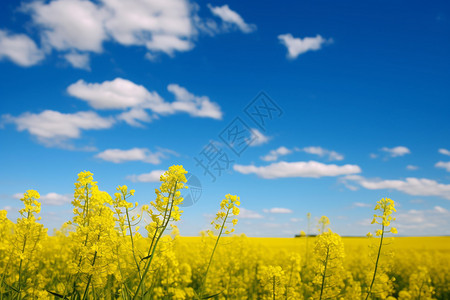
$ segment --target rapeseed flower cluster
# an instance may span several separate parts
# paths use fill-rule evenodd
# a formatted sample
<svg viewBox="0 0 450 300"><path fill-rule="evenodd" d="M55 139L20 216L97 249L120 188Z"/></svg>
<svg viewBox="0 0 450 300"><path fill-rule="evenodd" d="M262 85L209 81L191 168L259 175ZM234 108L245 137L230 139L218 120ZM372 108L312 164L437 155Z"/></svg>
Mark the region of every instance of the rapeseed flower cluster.
<svg viewBox="0 0 450 300"><path fill-rule="evenodd" d="M345 272L343 265L345 255L343 242L341 237L330 230L319 235L317 239L314 251L314 273L316 274L313 281L313 285L315 285L314 299L321 299L336 298L340 295L344 285L344 278Z"/></svg>

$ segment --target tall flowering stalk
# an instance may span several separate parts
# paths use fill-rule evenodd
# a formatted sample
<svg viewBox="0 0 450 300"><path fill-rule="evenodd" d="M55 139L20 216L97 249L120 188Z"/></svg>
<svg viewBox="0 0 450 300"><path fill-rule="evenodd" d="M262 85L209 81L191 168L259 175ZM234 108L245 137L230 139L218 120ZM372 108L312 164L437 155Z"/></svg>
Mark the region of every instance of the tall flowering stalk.
<svg viewBox="0 0 450 300"><path fill-rule="evenodd" d="M41 203L37 200L41 197L38 192L34 190L28 190L21 199L25 207L19 210L20 215L14 228L14 238L12 241L14 261L18 261L18 281L15 289L18 295L18 299L22 299L22 290L24 289L27 279L25 271L30 275L32 270L37 270L38 264L34 258L36 252L41 247L41 243L46 231L42 224L37 223L40 218L36 218L35 214L39 214L41 207Z"/></svg>
<svg viewBox="0 0 450 300"><path fill-rule="evenodd" d="M215 230L220 230L218 235L212 252L201 284L200 291L200 298L204 297L203 296L205 285L207 278L208 273L213 260L214 254L220 239L223 233L228 234L234 232L234 227L237 223L239 219L235 218L231 221L232 227L230 230L227 225L227 221L229 217L239 215L240 210L239 209L240 201L240 197L233 195L227 194L220 204L220 209L215 218L211 223L211 225L214 225Z"/></svg>
<svg viewBox="0 0 450 300"><path fill-rule="evenodd" d="M307 231L305 235L306 239L305 248L305 266L307 265L309 257L309 241L310 229L311 217L311 213L307 213Z"/></svg>
<svg viewBox="0 0 450 300"><path fill-rule="evenodd" d="M261 266L260 271L258 275L258 279L262 287L263 296L265 296L264 299L268 299L270 298L274 300L279 296L284 294L286 289L286 275L281 266L274 266L268 265L270 266Z"/></svg>
<svg viewBox="0 0 450 300"><path fill-rule="evenodd" d="M381 229L376 231L376 236L379 236L380 238L373 275L370 286L365 299L367 300L372 293L372 291L375 281L379 265L381 252L383 244L383 240L386 233L391 233L396 234L398 230L394 227L389 228L391 221L395 221L395 218L392 217L392 213L396 211L394 201L388 198L382 198L377 204L374 209L376 211L380 211L380 214L374 214L374 216L371 224L377 224L381 225ZM368 232L367 236L372 238L372 233Z"/></svg>
<svg viewBox="0 0 450 300"><path fill-rule="evenodd" d="M318 224L318 229L319 233L325 233L328 228L328 227L330 224L329 218L325 216L323 216L319 219Z"/></svg>
<svg viewBox="0 0 450 300"><path fill-rule="evenodd" d="M3 259L0 259L0 299L3 299L3 292L4 294L3 284L8 270L11 263L11 254L9 250L10 242L12 237L13 227L14 224L7 218L7 210L0 210L0 257Z"/></svg>
<svg viewBox="0 0 450 300"><path fill-rule="evenodd" d="M141 290L143 298L144 292L143 284L152 262L159 242L170 222L175 221L179 221L182 212L179 207L183 200L181 196L181 189L185 188L184 184L188 181L184 175L188 172L180 165L173 165L160 177L161 184L160 189L155 190L157 200L150 202L155 211L148 209L148 211L153 221L146 227L152 240L146 256L142 274L133 297L135 300Z"/></svg>
<svg viewBox="0 0 450 300"><path fill-rule="evenodd" d="M107 279L107 275L114 273L114 265L109 263L114 257L114 253L113 249L117 239L117 234L115 230L115 221L112 210L109 206L113 205L112 198L105 192L99 190L97 184L93 179L93 174L85 171L78 174L78 178L75 187L74 199L72 203L74 207L73 212L74 214L73 221L68 223L77 228L71 234L74 244L72 250L74 254L74 261L68 266L72 275L69 279L72 286L70 294L73 299L80 297L84 299L88 298L89 287L93 281L104 284ZM86 286L80 290L80 281L86 282Z"/></svg>
<svg viewBox="0 0 450 300"><path fill-rule="evenodd" d="M113 201L113 205L116 216L116 220L119 226L119 235L125 239L129 236L129 242L131 243L131 247L127 247L129 244L126 243L125 245L127 249L131 248L131 254L139 274L139 278L141 278L141 271L136 252L136 246L135 244L136 236L140 236L137 231L139 230L139 226L134 229L132 228L139 223L141 215L136 215L130 216L132 210L137 208L138 204L137 202L133 203L127 201L130 197L134 195L135 190L128 190L128 186L124 185L116 188L117 192L114 194L115 198ZM120 254L118 249L118 260L121 260Z"/></svg>
<svg viewBox="0 0 450 300"><path fill-rule="evenodd" d="M343 263L344 255L344 247L341 236L329 230L325 232L326 227L330 224L328 217L323 216L319 221L322 226L320 235L318 235L314 251L314 255L315 259L314 263L315 277L313 281L315 285L320 287L318 291L316 291L314 298L322 299L335 298L339 295L344 284L342 277L344 273Z"/></svg>

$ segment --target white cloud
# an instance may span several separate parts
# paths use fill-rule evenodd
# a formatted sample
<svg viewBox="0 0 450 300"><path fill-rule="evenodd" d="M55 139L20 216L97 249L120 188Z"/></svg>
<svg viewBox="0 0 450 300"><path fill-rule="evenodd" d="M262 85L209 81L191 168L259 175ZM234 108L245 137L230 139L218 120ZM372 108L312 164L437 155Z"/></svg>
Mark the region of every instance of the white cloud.
<svg viewBox="0 0 450 300"><path fill-rule="evenodd" d="M393 148L383 147L381 150L387 153L392 157L398 157L406 155L411 153L410 149L406 148L408 147L400 146L398 146Z"/></svg>
<svg viewBox="0 0 450 300"><path fill-rule="evenodd" d="M287 155L293 152L289 149L283 146L280 147L274 150L272 150L266 155L260 158L263 160L266 161L276 161L281 156Z"/></svg>
<svg viewBox="0 0 450 300"><path fill-rule="evenodd" d="M215 7L209 4L208 5L209 9L213 14L221 19L226 27L233 26L237 26L242 32L246 33L250 33L256 30L256 25L246 23L240 15L236 12L230 9L228 5L224 5L220 7L218 6Z"/></svg>
<svg viewBox="0 0 450 300"><path fill-rule="evenodd" d="M450 151L446 149L441 148L441 149L438 150L439 153L445 155L450 156Z"/></svg>
<svg viewBox="0 0 450 300"><path fill-rule="evenodd" d="M54 49L61 52L63 57L75 68L89 69L89 52L102 53L104 42L115 42L121 45L142 47L148 50L145 57L154 58L161 52L173 57L175 52L184 52L193 49L200 33L206 33L212 36L234 27L246 33L254 31L256 26L245 22L239 14L232 10L226 5L217 8L209 5L212 15L219 17L223 22L221 30L215 21L198 17L199 5L188 0L101 0L97 1L89 0L50 0L48 1L36 1L23 5L22 11L29 14L32 20L31 24L37 29L41 37L42 46L47 54ZM6 41L4 46L0 41L0 58L6 57L23 66L33 65L44 58L44 51L39 50L31 39L24 35L8 36L4 33L0 39Z"/></svg>
<svg viewBox="0 0 450 300"><path fill-rule="evenodd" d="M82 51L102 52L102 44L108 37L103 24L106 17L105 11L102 8L90 1L82 0L57 0L49 2L35 1L25 6L27 10L31 14L33 21L41 30L42 40L50 47L59 50L70 50L74 49Z"/></svg>
<svg viewBox="0 0 450 300"><path fill-rule="evenodd" d="M36 137L42 142L48 145L51 145L68 139L79 138L81 135L82 130L92 130L107 129L112 127L114 123L114 119L101 117L97 113L90 111L79 112L70 114L61 113L56 111L46 110L37 114L26 112L17 117L6 115L1 116L8 123L14 123L16 126L18 131L27 131L32 135Z"/></svg>
<svg viewBox="0 0 450 300"><path fill-rule="evenodd" d="M89 71L90 69L90 59L89 54L85 53L83 54L75 52L71 52L64 55L64 58L75 68L83 69Z"/></svg>
<svg viewBox="0 0 450 300"><path fill-rule="evenodd" d="M118 116L118 118L125 121L132 126L137 126L142 125L136 121L149 122L151 119L145 111L147 109L152 111L157 114L166 115L183 112L195 117L222 119L222 112L220 106L216 103L211 101L207 96L197 96L191 93L186 89L176 84L169 84L167 88L175 96L175 101L167 102L156 92L151 92L141 85L138 85L128 80L120 78L117 78L111 81L105 81L101 83L87 83L83 80L78 81L67 88L68 93L73 96L85 101L93 108L109 110L119 109L123 110L128 109L132 109Z"/></svg>
<svg viewBox="0 0 450 300"><path fill-rule="evenodd" d="M371 207L372 205L365 203L358 202L354 202L353 205L355 207Z"/></svg>
<svg viewBox="0 0 450 300"><path fill-rule="evenodd" d="M435 164L435 167L439 168L443 168L444 169L448 172L450 172L450 162L446 162L440 161Z"/></svg>
<svg viewBox="0 0 450 300"><path fill-rule="evenodd" d="M13 207L8 205L6 206L5 207L4 205L3 210L7 210L5 211L9 212L13 210Z"/></svg>
<svg viewBox="0 0 450 300"><path fill-rule="evenodd" d="M146 123L151 122L152 119L147 112L143 109L135 108L137 109L132 109L128 111L122 113L117 116L117 119L125 121L125 122L131 126L138 127L144 127L144 125L140 122L142 122Z"/></svg>
<svg viewBox="0 0 450 300"><path fill-rule="evenodd" d="M128 174L127 179L132 181L135 182L159 182L160 180L160 176L166 171L162 170L153 170L152 172L136 175L129 175Z"/></svg>
<svg viewBox="0 0 450 300"><path fill-rule="evenodd" d="M72 196L70 195L59 194L57 193L51 192L44 195L40 195L39 201L43 204L50 205L58 206L66 204L71 202L72 200ZM23 198L24 194L22 193L17 193L13 195L14 200L15 199L19 199Z"/></svg>
<svg viewBox="0 0 450 300"><path fill-rule="evenodd" d="M69 203L73 200L72 199L70 195L65 195L54 193L49 193L45 195L41 195L40 201L44 204L53 205L61 205Z"/></svg>
<svg viewBox="0 0 450 300"><path fill-rule="evenodd" d="M176 84L168 84L168 91L174 94L176 101L171 103L172 110L179 112L185 112L192 116L197 117L203 117L217 119L222 119L222 113L220 107L217 103L211 102L207 96L197 96L191 93L186 89Z"/></svg>
<svg viewBox="0 0 450 300"><path fill-rule="evenodd" d="M262 215L254 211L243 208L240 208L239 219L260 219L264 218Z"/></svg>
<svg viewBox="0 0 450 300"><path fill-rule="evenodd" d="M446 213L444 214L448 213L448 210L444 208L439 206L435 206L434 209L435 211L441 213Z"/></svg>
<svg viewBox="0 0 450 300"><path fill-rule="evenodd" d="M36 64L44 59L44 54L37 46L34 41L27 36L23 34L10 34L4 30L0 30L0 60L5 58L10 60L19 65L24 67L28 67Z"/></svg>
<svg viewBox="0 0 450 300"><path fill-rule="evenodd" d="M275 208L266 209L262 210L266 213L277 214L288 214L293 213L293 210L287 208L273 207Z"/></svg>
<svg viewBox="0 0 450 300"><path fill-rule="evenodd" d="M378 155L374 153L370 153L369 156L371 159L374 159L378 157Z"/></svg>
<svg viewBox="0 0 450 300"><path fill-rule="evenodd" d="M329 165L314 161L304 162L291 162L279 161L281 162L271 164L267 166L241 165L235 164L232 168L236 171L243 174L255 174L261 178L270 179L280 178L299 177L303 177L318 178L326 176L335 176L353 174L362 172L359 166L347 164L347 165L340 166L333 164L329 164Z"/></svg>
<svg viewBox="0 0 450 300"><path fill-rule="evenodd" d="M439 183L434 180L423 178L416 178L410 177L403 180L394 180L372 179L368 179L361 176L355 175L349 175L344 178L345 181L353 182L367 189L373 190L386 189L398 190L399 191L410 195L419 196L434 196L444 198L450 200L450 184L445 184Z"/></svg>
<svg viewBox="0 0 450 300"><path fill-rule="evenodd" d="M315 37L295 38L290 34L282 34L277 37L283 45L287 47L288 52L287 56L291 59L296 59L300 55L309 51L315 51L321 49L322 45L327 43L331 43L332 41L331 39L327 40L322 37L323 36L318 35Z"/></svg>
<svg viewBox="0 0 450 300"><path fill-rule="evenodd" d="M412 171L417 170L420 168L418 166L412 165L408 165L407 164L406 169Z"/></svg>
<svg viewBox="0 0 450 300"><path fill-rule="evenodd" d="M306 147L302 149L301 150L307 153L316 155L321 156L319 157L327 156L329 161L340 161L344 159L344 156L332 150L328 150L321 147L312 146L310 147Z"/></svg>
<svg viewBox="0 0 450 300"><path fill-rule="evenodd" d="M255 147L253 146L259 146L267 143L270 141L270 137L265 135L258 130L259 129L251 128L251 135L248 140L249 146Z"/></svg>
<svg viewBox="0 0 450 300"><path fill-rule="evenodd" d="M171 55L175 51L185 51L190 50L193 46L191 39L195 36L196 32L192 19L192 6L188 1L180 0L151 1L145 0L129 0L125 2L120 0L103 0L108 15L105 21L105 26L107 30L116 41L124 45L142 45L152 51L161 51Z"/></svg>
<svg viewBox="0 0 450 300"><path fill-rule="evenodd" d="M146 148L133 148L128 150L114 149L108 149L96 155L96 157L101 159L107 161L115 163L120 163L132 161L139 161L152 164L157 164L161 163L161 159L165 158L167 157L167 153L171 153L171 151L162 150L155 152L153 152Z"/></svg>
<svg viewBox="0 0 450 300"><path fill-rule="evenodd" d="M397 215L395 215L396 221L391 225L396 226L400 234L409 234L413 235L424 234L449 234L448 227L449 224L448 221L450 214L448 210L439 206L436 206L432 209L420 210L412 209L407 211L403 211L399 210Z"/></svg>
<svg viewBox="0 0 450 300"><path fill-rule="evenodd" d="M117 78L112 81L105 81L102 83L87 83L83 80L79 80L67 88L67 92L71 95L87 102L92 107L96 109L124 109L139 106L147 102L156 104L164 102L163 100L156 92L150 93L146 88L141 85L138 85L128 80L120 78Z"/></svg>

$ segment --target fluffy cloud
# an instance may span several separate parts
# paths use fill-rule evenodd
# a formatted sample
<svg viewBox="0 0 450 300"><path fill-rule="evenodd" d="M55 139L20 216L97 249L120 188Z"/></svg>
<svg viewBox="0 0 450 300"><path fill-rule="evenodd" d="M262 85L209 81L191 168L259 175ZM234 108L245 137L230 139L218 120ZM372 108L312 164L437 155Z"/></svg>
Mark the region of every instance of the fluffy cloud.
<svg viewBox="0 0 450 300"><path fill-rule="evenodd" d="M242 165L235 164L233 167L235 171L244 174L255 174L262 178L269 179L295 177L303 177L318 178L326 176L336 176L360 173L361 171L360 166L347 164L347 165L340 166L333 164L324 164L316 161L302 162L288 162L282 161L280 162L271 164L266 166Z"/></svg>
<svg viewBox="0 0 450 300"><path fill-rule="evenodd" d="M235 26L244 33L248 33L252 32L256 30L256 25L246 23L242 17L236 12L230 9L228 5L219 6L215 7L211 5L207 5L212 13L223 21L226 28L231 26Z"/></svg>
<svg viewBox="0 0 450 300"><path fill-rule="evenodd" d="M118 119L132 126L140 127L161 115L169 115L179 113L186 113L193 117L221 119L223 114L219 105L211 100L206 96L197 96L191 93L186 89L176 84L170 84L167 89L174 94L175 101L170 102L166 101L156 92L150 92L143 86L121 78L117 78L112 81L106 81L102 83L87 83L83 80L78 81L67 88L67 93L86 102L92 107L99 110L124 110L114 117L103 117L94 112L90 111L65 114L50 109L37 114L27 112L17 117L9 115L3 115L1 125L5 123L15 123L18 131L27 131L48 146L57 146L73 150L73 146L61 143L66 140L80 137L82 130L105 129L111 128Z"/></svg>
<svg viewBox="0 0 450 300"><path fill-rule="evenodd" d="M408 147L400 146L399 146L392 148L384 147L380 150L389 154L389 156L394 157L398 157L406 155L411 153L410 149L406 148Z"/></svg>
<svg viewBox="0 0 450 300"><path fill-rule="evenodd" d="M60 112L50 110L46 110L37 114L27 112L15 117L8 115L3 115L4 122L13 123L16 125L18 131L27 131L32 135L36 137L42 142L48 145L56 144L61 141L80 137L82 130L94 130L107 129L112 127L114 123L114 119L101 117L96 113L91 111L79 112L71 114L60 113Z"/></svg>
<svg viewBox="0 0 450 300"><path fill-rule="evenodd" d="M0 30L0 59L8 59L21 66L26 67L34 65L41 61L44 57L44 53L38 48L34 41L27 36L23 34L10 34L4 30Z"/></svg>
<svg viewBox="0 0 450 300"><path fill-rule="evenodd" d="M70 195L59 194L57 193L51 192L49 193L41 196L39 200L42 204L58 206L70 203L72 200L72 196ZM24 198L22 193L17 193L13 195L13 198L18 199Z"/></svg>
<svg viewBox="0 0 450 300"><path fill-rule="evenodd" d="M96 155L96 157L101 159L107 161L115 163L120 163L132 161L139 161L152 164L157 164L161 163L161 159L166 158L168 153L172 153L172 151L162 149L161 151L153 152L146 148L133 148L128 150L114 149L108 149Z"/></svg>
<svg viewBox="0 0 450 300"><path fill-rule="evenodd" d="M243 208L240 208L239 219L260 219L264 218L262 215L254 211Z"/></svg>
<svg viewBox="0 0 450 300"><path fill-rule="evenodd" d="M441 148L441 149L438 150L439 153L445 155L450 156L450 151L446 149Z"/></svg>
<svg viewBox="0 0 450 300"><path fill-rule="evenodd" d="M280 147L274 150L272 150L266 155L260 158L263 160L266 161L274 161L278 160L279 157L282 156L292 153L292 150L289 149L283 146Z"/></svg>
<svg viewBox="0 0 450 300"><path fill-rule="evenodd" d="M259 146L265 144L269 142L271 138L270 137L265 135L258 130L259 129L251 128L251 134L248 140L249 146L256 147L254 146Z"/></svg>
<svg viewBox="0 0 450 300"><path fill-rule="evenodd" d="M90 59L89 55L85 53L81 54L76 52L71 52L73 53L68 53L64 55L64 58L75 68L83 69L89 71L90 69Z"/></svg>
<svg viewBox="0 0 450 300"><path fill-rule="evenodd" d="M125 2L120 0L103 0L105 7L109 14L105 22L105 26L107 30L115 40L124 45L143 45L148 49L154 51L160 51L171 54L175 51L186 51L192 48L193 44L190 40L196 33L191 17L191 7L188 1L178 0L151 1L139 0L130 0Z"/></svg>
<svg viewBox="0 0 450 300"><path fill-rule="evenodd" d="M418 166L412 165L408 165L407 164L406 169L412 171L417 170L420 168Z"/></svg>
<svg viewBox="0 0 450 300"><path fill-rule="evenodd" d="M323 44L330 43L333 41L331 39L327 40L322 37L323 36L318 35L315 37L295 38L291 34L282 34L278 36L279 41L287 48L288 52L287 57L291 59L296 59L300 55L305 53L309 51L315 51L321 49Z"/></svg>
<svg viewBox="0 0 450 300"><path fill-rule="evenodd" d="M372 205L365 203L358 202L354 202L353 205L355 207L371 207Z"/></svg>
<svg viewBox="0 0 450 300"><path fill-rule="evenodd" d="M111 39L123 45L134 45L143 46L152 51L159 51L171 54L175 51L187 51L193 47L191 40L196 33L191 17L192 13L188 1L178 0L153 1L137 0L130 0L125 2L117 0L104 0L99 3L83 0L55 0L48 3L37 1L26 6L32 17L34 23L40 27L43 39L49 46L58 50L68 50L75 49L81 51L102 52L102 43Z"/></svg>
<svg viewBox="0 0 450 300"><path fill-rule="evenodd" d="M450 162L446 162L440 161L436 163L435 166L435 167L439 168L443 168L448 172L450 172Z"/></svg>
<svg viewBox="0 0 450 300"><path fill-rule="evenodd" d="M434 209L436 212L446 214L449 212L448 210L444 208L439 206L435 206Z"/></svg>
<svg viewBox="0 0 450 300"><path fill-rule="evenodd" d="M132 181L135 182L159 182L160 180L160 176L166 171L162 170L153 170L152 172L136 175L131 175L127 176L127 179Z"/></svg>
<svg viewBox="0 0 450 300"><path fill-rule="evenodd" d="M144 127L144 125L140 122L146 123L151 122L152 119L148 113L143 109L139 108L135 109L134 108L130 110L122 113L117 116L117 119L120 120L125 121L128 125L136 127Z"/></svg>
<svg viewBox="0 0 450 300"><path fill-rule="evenodd" d="M62 52L65 59L76 68L89 69L89 53L102 53L104 43L110 41L127 46L139 46L148 49L147 57L154 57L159 53L164 53L172 57L175 52L191 51L200 32L204 32L212 35L235 27L245 33L253 32L257 27L251 24L247 24L238 13L232 10L226 5L219 7L209 6L211 13L222 20L223 26L220 30L214 20L200 18L197 13L199 9L198 5L187 0L102 0L98 1L88 0L51 0L49 1L33 1L23 6L23 11L31 15L32 24L38 29L45 52L50 53L52 49ZM9 36L4 32L0 30L0 58L5 57L22 66L31 66L44 58L44 52L39 50L31 39L24 35Z"/></svg>
<svg viewBox="0 0 450 300"><path fill-rule="evenodd" d="M331 150L328 150L321 147L316 147L310 146L312 147L306 147L302 149L301 150L307 153L317 155L321 157L327 156L329 161L340 161L344 159L344 157L343 155Z"/></svg>
<svg viewBox="0 0 450 300"><path fill-rule="evenodd" d="M197 117L201 117L217 119L222 119L222 113L218 104L210 101L209 97L203 96L197 96L191 93L184 88L176 84L172 84L168 85L168 91L174 94L176 101L172 102L171 106L174 112L185 112L192 116Z"/></svg>
<svg viewBox="0 0 450 300"><path fill-rule="evenodd" d="M141 85L138 85L128 80L120 78L117 78L112 81L105 81L101 83L87 83L83 80L79 80L67 88L67 92L71 95L87 102L92 107L96 109L124 109L134 107L148 103L153 103L158 104L163 102L163 100L156 92L150 93L146 88Z"/></svg>
<svg viewBox="0 0 450 300"><path fill-rule="evenodd" d="M294 212L290 209L286 208L274 207L275 208L266 209L262 210L266 213L279 214L289 214Z"/></svg>
<svg viewBox="0 0 450 300"><path fill-rule="evenodd" d="M420 234L431 234L436 235L436 231L441 232L438 234L448 234L450 233L447 228L449 224L448 220L450 216L450 212L446 209L440 206L436 206L432 209L420 210L413 209L405 211L398 210L398 214L396 216L395 226L398 230L400 234L411 234L415 235Z"/></svg>
<svg viewBox="0 0 450 300"><path fill-rule="evenodd" d="M302 148L297 148L289 149L281 145L278 149L272 150L266 155L260 158L265 161L276 161L281 156L290 154L295 151L298 152L304 152L322 157L327 157L329 161L340 161L344 159L344 156L332 150L328 150L321 147L315 146L306 147Z"/></svg>
<svg viewBox="0 0 450 300"><path fill-rule="evenodd" d="M414 236L421 235L446 235L450 234L449 227L450 212L446 209L440 206L436 206L432 208L420 210L418 209L403 210L398 208L394 216L396 219L392 226L396 227L400 235L410 235ZM357 226L365 226L369 227L371 220L369 219L359 221Z"/></svg>
<svg viewBox="0 0 450 300"><path fill-rule="evenodd" d="M102 51L102 42L107 38L107 34L103 25L103 21L105 18L105 12L98 6L91 1L81 0L57 0L49 2L35 1L26 6L27 11L31 14L34 23L40 28L43 41L49 46L58 50L63 50L76 49L82 51L90 51L98 53Z"/></svg>
<svg viewBox="0 0 450 300"><path fill-rule="evenodd" d="M434 196L444 198L450 200L450 184L445 184L439 183L434 180L423 178L416 178L410 177L403 180L394 180L372 179L368 179L361 176L355 175L349 175L344 178L345 181L349 181L358 184L363 187L370 190L389 189L397 190L404 193L411 195L418 196Z"/></svg>
<svg viewBox="0 0 450 300"><path fill-rule="evenodd" d="M110 110L119 109L132 109L118 116L118 118L125 121L132 126L138 126L142 125L137 121L148 122L152 119L146 112L147 108L157 114L166 115L183 112L195 117L209 118L218 119L222 119L222 112L219 105L211 100L206 96L197 96L191 93L186 89L176 84L169 84L167 88L175 97L175 101L169 102L165 101L157 92L147 90L144 86L135 84L127 79L117 78L111 81L105 81L101 83L87 83L83 80L78 81L67 88L68 93L73 96L85 101L92 107L98 109Z"/></svg>

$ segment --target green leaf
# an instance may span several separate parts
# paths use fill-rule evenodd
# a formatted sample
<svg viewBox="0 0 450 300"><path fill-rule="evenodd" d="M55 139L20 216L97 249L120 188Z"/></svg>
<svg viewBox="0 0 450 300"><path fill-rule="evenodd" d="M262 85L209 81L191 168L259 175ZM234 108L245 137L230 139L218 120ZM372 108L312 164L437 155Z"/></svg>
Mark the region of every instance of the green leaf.
<svg viewBox="0 0 450 300"><path fill-rule="evenodd" d="M202 297L202 299L207 299L215 297L221 294L223 292L219 292L219 293L207 296Z"/></svg>
<svg viewBox="0 0 450 300"><path fill-rule="evenodd" d="M148 255L148 256L141 258L141 261L143 261L143 260L151 258L152 255Z"/></svg>
<svg viewBox="0 0 450 300"><path fill-rule="evenodd" d="M59 294L58 293L47 290L47 292L55 296L63 299L67 299L67 297L63 295Z"/></svg>
<svg viewBox="0 0 450 300"><path fill-rule="evenodd" d="M19 293L19 290L15 288L14 287L9 285L4 281L3 284L4 284L9 288L16 292L17 293Z"/></svg>

